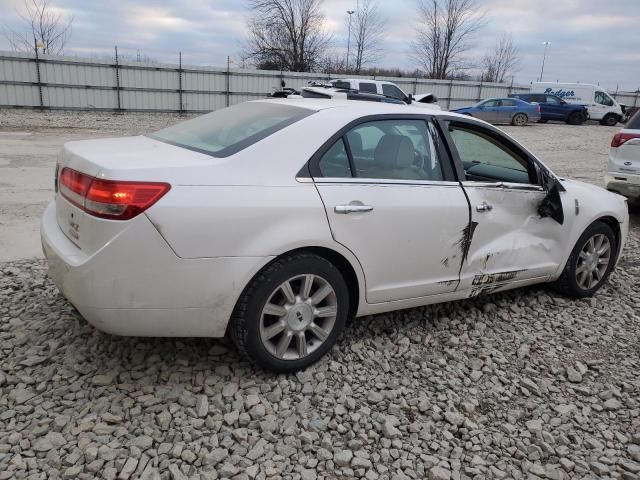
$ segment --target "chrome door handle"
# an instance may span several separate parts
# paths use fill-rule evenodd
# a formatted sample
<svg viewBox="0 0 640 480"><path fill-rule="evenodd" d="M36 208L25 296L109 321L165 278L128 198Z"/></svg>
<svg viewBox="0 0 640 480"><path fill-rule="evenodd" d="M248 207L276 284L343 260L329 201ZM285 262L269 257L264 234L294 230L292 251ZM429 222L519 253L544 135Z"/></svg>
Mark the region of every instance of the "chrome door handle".
<svg viewBox="0 0 640 480"><path fill-rule="evenodd" d="M339 214L359 213L368 212L373 210L373 206L357 204L350 204L346 205L341 205L335 206L334 211Z"/></svg>
<svg viewBox="0 0 640 480"><path fill-rule="evenodd" d="M484 201L483 202L479 204L476 206L476 210L479 212L483 212L490 211L493 209L493 206Z"/></svg>

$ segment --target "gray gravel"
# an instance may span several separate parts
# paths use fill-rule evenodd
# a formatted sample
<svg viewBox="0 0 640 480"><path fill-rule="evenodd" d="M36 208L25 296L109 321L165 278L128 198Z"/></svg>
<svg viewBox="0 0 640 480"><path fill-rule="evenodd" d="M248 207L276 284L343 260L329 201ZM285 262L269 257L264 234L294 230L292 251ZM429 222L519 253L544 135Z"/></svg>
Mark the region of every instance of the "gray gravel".
<svg viewBox="0 0 640 480"><path fill-rule="evenodd" d="M47 279L43 260L27 260L0 264L0 479L44 478L165 479L201 478L270 479L398 479L525 478L529 479L598 478L640 479L640 243L639 208L633 207L633 227L624 257L609 283L592 299L568 300L543 287L529 288L477 299L369 317L350 322L339 344L318 365L294 375L274 375L257 369L240 357L229 342L205 339L150 339L111 337L90 327Z"/></svg>

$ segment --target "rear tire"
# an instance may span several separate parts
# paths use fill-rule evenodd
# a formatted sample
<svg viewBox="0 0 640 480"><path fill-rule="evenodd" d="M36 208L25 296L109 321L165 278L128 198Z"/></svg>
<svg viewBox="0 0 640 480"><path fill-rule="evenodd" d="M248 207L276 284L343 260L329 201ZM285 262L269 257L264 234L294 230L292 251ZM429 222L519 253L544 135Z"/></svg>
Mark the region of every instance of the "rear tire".
<svg viewBox="0 0 640 480"><path fill-rule="evenodd" d="M349 314L349 290L339 270L327 260L316 255L301 252L284 256L273 261L254 277L243 292L236 305L229 326L231 336L239 351L267 370L284 373L302 369L318 361L337 341Z"/></svg>
<svg viewBox="0 0 640 480"><path fill-rule="evenodd" d="M571 125L580 125L584 122L584 118L582 114L579 112L574 112L569 115L569 116L567 120L567 123Z"/></svg>
<svg viewBox="0 0 640 480"><path fill-rule="evenodd" d="M511 123L515 126L524 126L528 122L528 118L526 114L522 113L518 113L513 116Z"/></svg>
<svg viewBox="0 0 640 480"><path fill-rule="evenodd" d="M580 298L592 296L602 286L609 276L614 266L617 255L617 244L615 235L610 226L602 222L598 221L590 225L580 237L575 245L559 279L552 284L555 289L561 293L571 297Z"/></svg>
<svg viewBox="0 0 640 480"><path fill-rule="evenodd" d="M617 115L613 114L608 114L599 122L603 125L612 127L616 125L620 119Z"/></svg>

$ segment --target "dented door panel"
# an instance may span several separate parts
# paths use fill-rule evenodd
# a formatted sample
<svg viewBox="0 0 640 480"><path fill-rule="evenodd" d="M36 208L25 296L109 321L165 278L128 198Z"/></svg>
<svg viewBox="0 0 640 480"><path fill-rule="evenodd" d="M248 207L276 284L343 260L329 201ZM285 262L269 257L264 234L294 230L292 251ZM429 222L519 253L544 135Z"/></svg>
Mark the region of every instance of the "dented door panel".
<svg viewBox="0 0 640 480"><path fill-rule="evenodd" d="M510 283L531 280L543 281L552 275L564 261L566 228L550 218L541 218L537 209L547 193L543 190L532 187L530 191L522 188L512 189L501 186L477 186L472 182L463 182L471 207L472 225L471 234L465 241L466 252L463 252L465 259L461 269L460 289L469 290L471 296L492 291Z"/></svg>

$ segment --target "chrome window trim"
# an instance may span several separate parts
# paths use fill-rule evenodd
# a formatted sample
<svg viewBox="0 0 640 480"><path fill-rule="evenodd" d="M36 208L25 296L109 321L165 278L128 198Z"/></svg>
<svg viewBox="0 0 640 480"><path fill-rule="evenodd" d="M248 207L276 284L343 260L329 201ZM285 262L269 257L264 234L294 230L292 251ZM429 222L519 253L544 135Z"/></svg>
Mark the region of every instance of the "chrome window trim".
<svg viewBox="0 0 640 480"><path fill-rule="evenodd" d="M544 192L544 188L539 185L533 184L525 184L497 181L499 182L492 182L470 181L462 181L462 186L466 188L484 188L508 190L519 191Z"/></svg>
<svg viewBox="0 0 640 480"><path fill-rule="evenodd" d="M334 178L326 177L318 177L314 179L316 184L338 184L354 184L377 185L406 185L433 186L460 187L460 183L456 181L416 180L384 179L370 179L358 177L354 178L346 178L338 177Z"/></svg>

